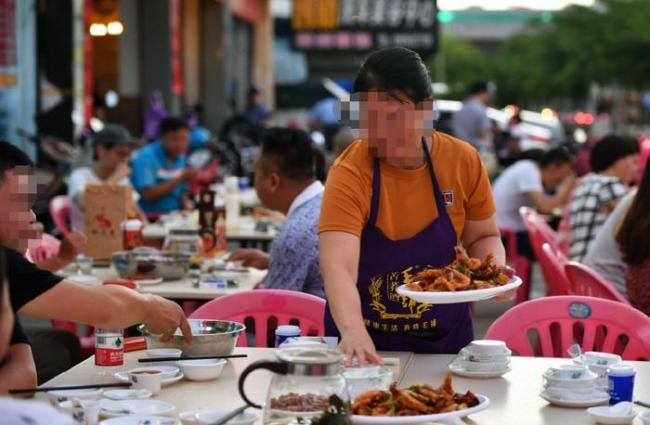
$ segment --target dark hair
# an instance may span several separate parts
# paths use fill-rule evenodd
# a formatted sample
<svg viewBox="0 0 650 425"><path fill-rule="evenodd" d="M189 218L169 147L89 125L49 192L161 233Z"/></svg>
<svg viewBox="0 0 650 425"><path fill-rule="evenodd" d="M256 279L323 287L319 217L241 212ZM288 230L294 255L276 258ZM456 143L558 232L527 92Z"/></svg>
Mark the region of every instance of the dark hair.
<svg viewBox="0 0 650 425"><path fill-rule="evenodd" d="M170 116L163 119L160 124L159 129L159 134L161 137L169 133L174 132L181 129L189 130L189 126L182 118Z"/></svg>
<svg viewBox="0 0 650 425"><path fill-rule="evenodd" d="M627 212L619 230L616 236L617 241L621 250L623 260L627 263L632 264L639 264L650 257L650 245L647 240L647 236L650 231L650 158L646 163L644 173L634 199Z"/></svg>
<svg viewBox="0 0 650 425"><path fill-rule="evenodd" d="M545 150L537 148L527 150L521 153L517 160L530 160L536 162L541 168L545 168L551 165L558 165L569 164L573 162L573 157L566 147L557 147L549 150Z"/></svg>
<svg viewBox="0 0 650 425"><path fill-rule="evenodd" d="M8 142L0 140L0 182L4 179L5 172L20 166L29 167L29 168L33 167L33 163L27 155L16 146Z"/></svg>
<svg viewBox="0 0 650 425"><path fill-rule="evenodd" d="M470 95L474 95L488 92L488 86L487 82L483 81L475 81L470 85L469 89L469 93Z"/></svg>
<svg viewBox="0 0 650 425"><path fill-rule="evenodd" d="M614 135L607 135L594 145L591 150L590 159L590 164L592 171L597 172L603 171L615 164L618 160L628 156L638 154L640 150L638 142L632 138Z"/></svg>
<svg viewBox="0 0 650 425"><path fill-rule="evenodd" d="M299 129L275 127L266 130L262 139L262 156L267 158L272 157L281 174L295 181L302 181L315 178L316 174L316 151L312 144L311 137L304 131Z"/></svg>
<svg viewBox="0 0 650 425"><path fill-rule="evenodd" d="M352 93L366 92L374 90L381 91L399 91L408 96L415 104L424 100L434 98L429 73L420 56L414 51L401 47L392 47L379 50L369 55L362 65L353 84Z"/></svg>

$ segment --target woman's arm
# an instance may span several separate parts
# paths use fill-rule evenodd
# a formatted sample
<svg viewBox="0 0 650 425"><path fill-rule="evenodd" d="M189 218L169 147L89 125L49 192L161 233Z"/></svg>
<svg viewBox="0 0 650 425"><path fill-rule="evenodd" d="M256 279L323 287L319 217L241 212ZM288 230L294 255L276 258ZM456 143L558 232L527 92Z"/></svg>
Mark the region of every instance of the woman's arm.
<svg viewBox="0 0 650 425"><path fill-rule="evenodd" d="M330 310L341 335L340 349L347 357L347 362L351 365L352 358L356 356L360 365L366 364L367 362L381 364L381 358L377 355L376 350L363 322L360 299L357 287L357 277L360 252L360 240L357 236L342 232L324 232L319 235L320 266Z"/></svg>
<svg viewBox="0 0 650 425"><path fill-rule="evenodd" d="M0 366L0 396L8 396L8 389L20 389L33 388L37 386L37 376L36 369L33 358L31 348L28 344L19 343L10 346L7 357ZM20 396L23 398L31 398L33 394Z"/></svg>

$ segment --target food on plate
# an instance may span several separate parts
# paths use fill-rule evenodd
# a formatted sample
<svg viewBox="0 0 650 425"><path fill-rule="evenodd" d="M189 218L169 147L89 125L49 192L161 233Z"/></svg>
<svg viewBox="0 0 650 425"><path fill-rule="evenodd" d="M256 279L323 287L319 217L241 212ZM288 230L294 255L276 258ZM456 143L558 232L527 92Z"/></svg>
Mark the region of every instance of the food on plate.
<svg viewBox="0 0 650 425"><path fill-rule="evenodd" d="M271 408L285 411L298 412L317 412L326 410L329 406L329 401L327 396L309 393L305 394L298 394L293 392L280 396L281 397L271 399Z"/></svg>
<svg viewBox="0 0 650 425"><path fill-rule="evenodd" d="M427 291L458 291L482 289L506 285L515 272L507 266L501 266L494 263L494 256L491 252L482 261L477 258L470 258L460 246L455 246L456 258L451 264L445 267L424 269L414 277L414 281L406 285L407 289L420 292Z"/></svg>
<svg viewBox="0 0 650 425"><path fill-rule="evenodd" d="M449 372L445 377L443 385L436 389L428 385L414 385L408 388L400 389L394 383L388 391L367 391L356 398L351 409L353 414L367 416L408 416L425 415L450 412L470 408L479 404L479 400L470 390L464 394L454 393L451 376Z"/></svg>

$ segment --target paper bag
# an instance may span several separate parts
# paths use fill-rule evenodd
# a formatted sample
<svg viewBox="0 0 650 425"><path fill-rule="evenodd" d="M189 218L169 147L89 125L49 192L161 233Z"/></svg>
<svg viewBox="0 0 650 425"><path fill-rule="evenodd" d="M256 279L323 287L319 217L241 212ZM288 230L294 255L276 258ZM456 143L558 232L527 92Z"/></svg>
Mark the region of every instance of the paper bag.
<svg viewBox="0 0 650 425"><path fill-rule="evenodd" d="M123 249L122 231L121 226L122 222L127 219L132 195L130 186L103 185L86 185L84 201L85 207L85 230L87 238L87 246L85 254L90 257L100 260L105 259L110 259L112 253Z"/></svg>

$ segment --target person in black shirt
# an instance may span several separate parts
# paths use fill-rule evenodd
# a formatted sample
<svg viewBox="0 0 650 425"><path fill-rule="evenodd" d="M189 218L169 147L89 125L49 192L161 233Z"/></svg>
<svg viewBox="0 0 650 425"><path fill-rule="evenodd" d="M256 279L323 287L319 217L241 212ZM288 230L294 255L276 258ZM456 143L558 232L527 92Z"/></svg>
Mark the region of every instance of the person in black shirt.
<svg viewBox="0 0 650 425"><path fill-rule="evenodd" d="M162 333L167 340L180 327L187 340L191 343L191 330L182 309L175 303L156 296L140 294L124 287L112 286L87 287L58 277L31 264L20 253L26 250L28 241L34 233L35 214L30 209L33 196L36 192L31 176L31 161L18 149L9 143L0 141L0 244L6 248L10 300L16 313L47 319L70 321L87 324L98 328L119 329L142 323L154 333ZM0 396L10 388L30 387L35 384L35 370L30 348L19 326L16 326L12 337L11 362L2 367L20 371L9 379L0 379Z"/></svg>

